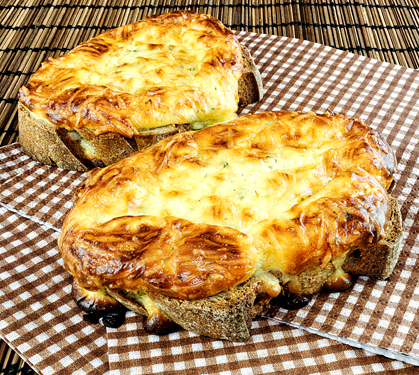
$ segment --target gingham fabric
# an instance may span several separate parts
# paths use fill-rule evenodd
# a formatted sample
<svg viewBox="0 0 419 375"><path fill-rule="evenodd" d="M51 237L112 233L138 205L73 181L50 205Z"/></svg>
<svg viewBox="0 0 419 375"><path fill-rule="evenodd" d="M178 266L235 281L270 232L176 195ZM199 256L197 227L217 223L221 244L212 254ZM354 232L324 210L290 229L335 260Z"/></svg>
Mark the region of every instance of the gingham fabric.
<svg viewBox="0 0 419 375"><path fill-rule="evenodd" d="M349 54L319 45L294 39L240 32L239 38L250 50L260 70L265 86L265 98L260 102L244 109L242 113L279 109L323 112L329 110L351 117L360 118L383 134L396 153L399 164L396 176L398 182L393 193L401 206L405 239L401 257L389 281L378 281L363 277L358 278L353 288L341 294L320 294L305 308L291 312L273 307L253 323L252 338L246 343L232 343L203 337L181 330L165 336L148 335L142 328L141 317L128 313L125 325L117 329L108 329L99 324L91 325L83 321L82 314L70 297L70 276L63 270L56 241L64 218L70 207L74 191L84 177L81 173L67 171L41 165L25 156L17 143L0 149L0 335L7 342L41 374L182 374L186 373L259 374L265 373L308 374L417 373L419 361L418 321L419 291L416 265L418 250L418 148L419 72ZM386 355L373 355L370 351Z"/></svg>
<svg viewBox="0 0 419 375"><path fill-rule="evenodd" d="M386 282L373 280L366 277L359 277L355 287L344 293L320 294L305 308L295 311L273 308L266 315L277 319L307 327L368 345L378 352L380 347L389 351L387 355L392 356L395 352L412 356L412 362L419 365L419 331L417 311L419 304L419 279L415 269L419 249L416 242L418 229L417 214L419 201L417 180L419 172L417 161L419 154L419 77L418 72L336 51L331 48L298 40L280 39L268 36L244 37L243 42L249 46L254 56L263 55L261 71L263 77L269 78L266 97L263 102L257 103L253 109L259 111L277 109L287 109L322 112L329 110L350 117L360 118L383 134L396 154L398 161L397 184L393 195L398 198L402 211L405 243L393 276ZM273 49L270 43L276 41ZM269 53L264 53L268 47Z"/></svg>
<svg viewBox="0 0 419 375"><path fill-rule="evenodd" d="M359 374L415 374L418 368L400 361L394 361L326 338L268 320L258 319L253 322L251 339L245 343L235 343L207 338L182 330L173 333L167 336L150 335L141 329L141 324L133 312L127 317L125 325L118 329L108 329L109 364L112 374L219 374L284 374L288 375Z"/></svg>

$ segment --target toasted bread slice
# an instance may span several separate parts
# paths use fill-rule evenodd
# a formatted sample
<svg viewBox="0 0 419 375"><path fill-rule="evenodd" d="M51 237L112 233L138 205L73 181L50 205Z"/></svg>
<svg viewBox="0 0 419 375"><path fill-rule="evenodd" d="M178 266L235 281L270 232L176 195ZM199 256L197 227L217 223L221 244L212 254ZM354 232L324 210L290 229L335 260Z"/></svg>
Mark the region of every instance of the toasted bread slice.
<svg viewBox="0 0 419 375"><path fill-rule="evenodd" d="M241 342L249 339L252 319L261 314L270 301L269 288L273 281L267 274L253 277L233 289L224 291L214 296L191 301L168 297L154 292L148 292L140 295L132 292L112 290L106 287L106 292L130 310L149 318L143 324L145 329L150 333L166 333L172 321L187 330L203 335L219 339ZM386 231L386 236L378 242L377 246L367 251L354 250L346 256L339 274L342 275L342 270L351 274L369 276L383 280L388 278L395 266L401 250L402 238L401 213L396 199L390 196L391 216ZM275 274L284 291L292 291L293 296L310 295L320 292L325 285L337 271L336 266L330 262L325 268L313 267L300 273L293 280L288 281L279 273ZM340 290L328 287L327 291L332 292Z"/></svg>
<svg viewBox="0 0 419 375"><path fill-rule="evenodd" d="M174 136L108 167L91 171L77 194L73 209L67 216L58 242L66 269L86 288L104 289L124 305L142 315L147 315L146 328L150 331L164 332L164 322L174 322L191 331L213 337L241 341L248 339L251 319L273 298L280 295L304 296L319 292L322 288L335 293L351 286L351 273L386 278L395 266L401 247L401 220L397 200L388 195L397 161L388 145L370 128L360 121L336 115L280 111L248 115L232 122ZM98 195L103 204L96 204Z"/></svg>
<svg viewBox="0 0 419 375"><path fill-rule="evenodd" d="M248 340L250 336L250 328L252 320L263 311L271 299L269 292L272 282L272 275L251 278L244 283L236 287L232 291L226 290L213 296L191 301L172 298L151 292L147 292L147 299L142 298L144 294L139 296L131 292L113 290L106 288L107 293L129 309L148 318L143 324L144 328L150 333L166 333L169 328L169 322L173 322L185 329L196 333L214 338L240 342Z"/></svg>
<svg viewBox="0 0 419 375"><path fill-rule="evenodd" d="M93 163L86 157L79 141L71 139L66 130L62 132L48 123L34 119L26 109L20 103L18 104L19 132L19 141L25 153L33 159L47 165L57 166L63 169L75 170L84 172L93 167Z"/></svg>
<svg viewBox="0 0 419 375"><path fill-rule="evenodd" d="M365 275L374 277L383 280L388 279L396 264L401 250L403 238L402 233L402 219L400 210L397 201L394 197L389 196L391 208L391 214L387 228L385 237L378 243L377 247L362 251L358 250L353 251L346 259L342 267L344 271L348 272L355 275Z"/></svg>
<svg viewBox="0 0 419 375"><path fill-rule="evenodd" d="M75 170L83 172L98 166L104 166L112 164L132 154L136 151L146 148L166 138L178 133L191 130L189 124L174 124L152 129L144 129L132 138L125 137L116 133L107 133L96 136L89 129L79 129L77 134L73 132L73 137L63 128L59 128L34 117L20 102L18 111L19 125L19 140L25 153L33 159L45 164L59 167L64 169ZM243 68L243 74L239 81L239 105L244 106L261 100L263 96L263 87L260 75L248 50L242 45ZM84 147L83 142L89 149Z"/></svg>
<svg viewBox="0 0 419 375"><path fill-rule="evenodd" d="M117 28L81 44L63 57L47 60L19 92L19 129L22 148L29 156L43 163L84 172L95 167L109 165L174 134L204 127L231 120L235 116L238 106L244 106L262 99L263 91L261 77L248 50L240 44L231 31L211 16L186 12L175 12L147 18L137 23Z"/></svg>
<svg viewBox="0 0 419 375"><path fill-rule="evenodd" d="M242 52L243 72L241 77L238 83L239 85L238 89L239 95L239 106L242 107L257 102L263 98L263 84L258 70L256 66L250 53L246 47L242 45Z"/></svg>

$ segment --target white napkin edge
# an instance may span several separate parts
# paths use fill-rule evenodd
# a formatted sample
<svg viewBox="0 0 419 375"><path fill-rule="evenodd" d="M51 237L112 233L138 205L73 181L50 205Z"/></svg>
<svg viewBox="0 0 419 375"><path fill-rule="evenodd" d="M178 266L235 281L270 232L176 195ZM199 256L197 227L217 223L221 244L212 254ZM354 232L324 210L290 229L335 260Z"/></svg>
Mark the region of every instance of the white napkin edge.
<svg viewBox="0 0 419 375"><path fill-rule="evenodd" d="M310 333L348 345L361 349L371 353L384 356L388 358L404 362L412 365L419 366L419 357L413 355L409 355L398 352L388 349L386 349L347 338L317 330L312 328L306 327L298 324L292 323L276 318L269 317L262 314L261 317L271 320L290 326L294 328L298 328Z"/></svg>

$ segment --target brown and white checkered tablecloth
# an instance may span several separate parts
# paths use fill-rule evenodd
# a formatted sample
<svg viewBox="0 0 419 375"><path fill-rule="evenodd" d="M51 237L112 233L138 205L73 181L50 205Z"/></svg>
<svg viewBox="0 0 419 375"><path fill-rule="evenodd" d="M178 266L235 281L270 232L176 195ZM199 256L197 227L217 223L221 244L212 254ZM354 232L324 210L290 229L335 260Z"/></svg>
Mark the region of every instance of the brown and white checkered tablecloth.
<svg viewBox="0 0 419 375"><path fill-rule="evenodd" d="M233 343L203 337L181 330L166 336L148 335L141 327L141 317L128 313L125 325L117 329L109 329L99 324L90 325L83 321L82 314L70 298L70 276L63 270L56 241L65 215L71 206L73 192L85 175L44 166L26 157L17 143L0 149L0 336L7 342L38 372L44 374L199 374L210 373L233 374L265 374L269 373L304 374L348 374L379 373L415 374L419 370L419 301L418 244L419 174L419 72L338 51L328 47L299 40L244 32L238 34L242 43L249 47L261 72L266 91L263 101L244 109L242 113L279 109L322 112L329 110L351 117L359 118L381 132L395 151L399 163L394 194L401 206L404 229L404 246L396 269L388 281L378 281L360 276L353 287L344 293L320 294L306 307L297 311L289 311L273 307L253 323L252 338L246 343Z"/></svg>

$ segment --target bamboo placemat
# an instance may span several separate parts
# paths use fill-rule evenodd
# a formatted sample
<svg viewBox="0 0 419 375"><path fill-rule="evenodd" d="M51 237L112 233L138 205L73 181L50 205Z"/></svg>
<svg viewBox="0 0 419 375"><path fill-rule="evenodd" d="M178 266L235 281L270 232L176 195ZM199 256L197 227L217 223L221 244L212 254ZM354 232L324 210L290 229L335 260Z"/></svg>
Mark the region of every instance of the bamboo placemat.
<svg viewBox="0 0 419 375"><path fill-rule="evenodd" d="M415 69L419 67L419 0L365 0L350 2L342 0L330 1L297 1L253 0L242 3L235 0L165 0L161 1L127 0L82 0L77 1L55 0L0 0L0 18L2 22L0 30L0 68L1 74L0 97L0 145L10 144L17 140L16 99L18 90L47 57L62 54L84 41L111 28L136 21L151 14L183 9L212 14L232 29L299 38L323 44L349 52Z"/></svg>
<svg viewBox="0 0 419 375"><path fill-rule="evenodd" d="M133 22L150 15L174 10L187 9L215 16L232 29L298 38L323 44L349 52L415 69L419 68L419 0L392 1L388 0L368 0L353 2L339 1L263 1L253 0L242 4L235 0L192 1L188 0L179 1L91 0L77 1L49 0L45 1L37 0L9 1L0 1L0 69L1 73L0 98L0 146L18 141L16 110L18 90L48 57L60 55L73 48L79 43L114 27ZM34 372L4 342L0 341L0 374L28 374Z"/></svg>

